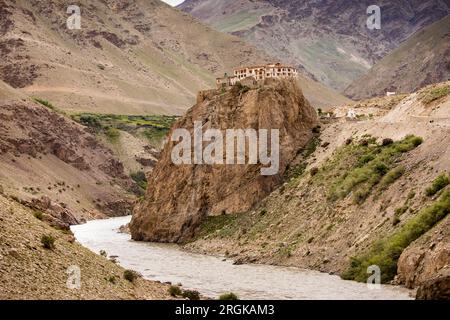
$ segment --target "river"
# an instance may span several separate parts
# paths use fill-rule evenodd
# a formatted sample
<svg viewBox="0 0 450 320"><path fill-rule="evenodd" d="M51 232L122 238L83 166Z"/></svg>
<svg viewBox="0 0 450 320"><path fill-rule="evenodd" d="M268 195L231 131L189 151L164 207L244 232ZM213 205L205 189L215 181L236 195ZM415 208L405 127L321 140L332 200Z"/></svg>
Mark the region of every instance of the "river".
<svg viewBox="0 0 450 320"><path fill-rule="evenodd" d="M194 289L206 296L216 298L222 293L234 292L242 299L387 299L412 299L409 295L410 291L404 288L391 286L383 286L379 289L368 289L366 284L349 281L345 281L334 275L296 268L264 265L233 265L233 261L219 257L190 253L183 250L178 245L138 242L131 240L130 235L118 232L119 227L128 223L132 217L128 216L103 220L94 220L82 225L72 226L71 229L79 243L97 253L101 250L105 250L109 256L118 256L118 263L125 268L137 271L150 280L157 280L163 282L182 283L184 288Z"/></svg>

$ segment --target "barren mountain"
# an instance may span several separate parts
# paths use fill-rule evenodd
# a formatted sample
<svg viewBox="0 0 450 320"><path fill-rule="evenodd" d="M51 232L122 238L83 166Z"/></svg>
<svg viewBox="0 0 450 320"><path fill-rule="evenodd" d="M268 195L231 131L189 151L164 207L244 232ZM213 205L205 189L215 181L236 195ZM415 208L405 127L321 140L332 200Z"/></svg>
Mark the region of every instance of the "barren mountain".
<svg viewBox="0 0 450 320"><path fill-rule="evenodd" d="M276 80L268 79L263 86L247 87L233 86L229 91L213 90L199 93L197 104L192 107L174 126L171 130L186 129L193 135L195 122L201 122L203 133L209 129L217 129L224 134L227 129L278 129L280 146L279 159L279 166L272 175L261 175L261 163L232 165L201 165L193 164L173 165L172 154L177 143L171 141L167 143L162 153L161 159L150 176L149 187L145 199L135 209L130 227L133 239L138 240L166 242L178 242L190 239L206 216L236 213L249 210L280 183L280 179L290 161L295 157L296 153L313 135L312 130L317 124L316 112L305 98L294 80ZM226 150L232 144L234 149L235 142L224 138L222 150ZM218 153L220 149L214 149L215 158L225 162L225 155ZM244 147L245 158L249 160L250 146ZM277 153L270 144L266 147L273 154ZM193 152L195 144L199 143L194 141L188 152ZM201 148L207 152L207 143L203 143Z"/></svg>
<svg viewBox="0 0 450 320"><path fill-rule="evenodd" d="M355 99L367 98L378 95L384 95L388 91L400 93L410 93L430 84L450 79L450 14L448 16L437 22L417 32L395 50L390 53L369 70L365 75L358 79L345 90L345 94Z"/></svg>
<svg viewBox="0 0 450 320"><path fill-rule="evenodd" d="M339 1L263 0L259 1L245 0L222 1L218 0L187 0L178 7L219 30L239 36L279 59L296 65L315 79L335 89L342 90L362 75L375 63L418 30L446 16L450 11L450 0L411 1L407 0L395 1L383 0L376 3L381 9L381 29L369 30L365 24L369 16L366 12L368 6L373 5L373 1Z"/></svg>
<svg viewBox="0 0 450 320"><path fill-rule="evenodd" d="M66 19L71 15L66 13L68 3L59 0L45 1L17 1L1 0L0 50L3 56L0 64L1 78L10 85L34 96L45 98L64 110L75 111L93 111L103 113L140 114L180 114L191 105L198 90L214 85L214 73L221 74L236 65L268 61L267 56L238 38L217 32L158 0L142 1L82 1L78 3L81 10L81 30L69 30L66 26Z"/></svg>
<svg viewBox="0 0 450 320"><path fill-rule="evenodd" d="M66 26L66 20L70 15L66 13L67 3L59 0L45 1L17 1L1 0L0 50L3 56L0 62L0 77L10 85L32 96L46 99L63 110L123 114L181 114L194 103L197 91L215 86L214 78L232 70L236 66L273 61L267 55L240 39L214 30L189 16L157 0L143 1L114 1L83 1L79 3L81 10L81 30L69 30ZM311 97L318 97L317 106L332 105L344 101L342 96L323 86L310 81L306 94Z"/></svg>

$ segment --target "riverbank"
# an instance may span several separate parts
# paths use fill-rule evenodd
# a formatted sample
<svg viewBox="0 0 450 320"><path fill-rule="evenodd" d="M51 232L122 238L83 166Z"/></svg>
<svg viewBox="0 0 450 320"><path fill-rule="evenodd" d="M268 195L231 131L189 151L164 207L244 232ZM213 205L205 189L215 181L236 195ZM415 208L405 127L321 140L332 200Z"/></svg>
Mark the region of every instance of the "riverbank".
<svg viewBox="0 0 450 320"><path fill-rule="evenodd" d="M411 299L409 290L399 287L383 286L378 290L369 290L365 284L349 281L344 281L337 276L310 270L305 270L296 268L265 265L235 265L232 260L221 257L196 254L183 250L180 246L171 244L160 244L132 241L129 235L118 231L120 227L130 221L131 217L120 217L111 219L91 221L83 225L73 226L72 230L78 242L96 253L103 249L108 255L115 256L119 264L125 268L135 270L142 274L144 278L160 282L182 283L184 288L196 290L205 296L216 298L221 294L228 292L234 292L242 299L365 299L373 300L382 299Z"/></svg>

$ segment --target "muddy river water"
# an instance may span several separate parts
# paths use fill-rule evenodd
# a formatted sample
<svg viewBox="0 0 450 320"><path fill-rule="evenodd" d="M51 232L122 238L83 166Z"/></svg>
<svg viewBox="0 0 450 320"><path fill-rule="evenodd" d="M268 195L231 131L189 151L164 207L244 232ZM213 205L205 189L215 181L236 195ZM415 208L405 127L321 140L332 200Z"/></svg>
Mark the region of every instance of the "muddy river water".
<svg viewBox="0 0 450 320"><path fill-rule="evenodd" d="M336 276L309 270L295 268L263 265L233 265L233 261L217 257L191 253L184 251L177 245L136 242L130 239L130 235L118 232L119 227L129 222L131 216L91 221L85 224L71 227L78 242L98 254L100 250L105 250L109 256L117 256L118 263L125 268L136 270L148 279L174 283L181 283L184 288L194 289L209 297L216 298L221 294L227 292L234 292L242 299L411 299L409 290L403 288L390 286L383 286L379 289L369 289L366 284L343 280Z"/></svg>

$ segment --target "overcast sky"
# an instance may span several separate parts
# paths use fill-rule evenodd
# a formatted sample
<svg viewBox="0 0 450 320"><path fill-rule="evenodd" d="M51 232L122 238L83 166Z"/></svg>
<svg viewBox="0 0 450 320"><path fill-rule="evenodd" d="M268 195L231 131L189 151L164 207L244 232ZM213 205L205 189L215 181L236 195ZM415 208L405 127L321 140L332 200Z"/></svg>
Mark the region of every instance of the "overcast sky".
<svg viewBox="0 0 450 320"><path fill-rule="evenodd" d="M175 6L183 2L185 0L162 0L165 2L173 6Z"/></svg>

